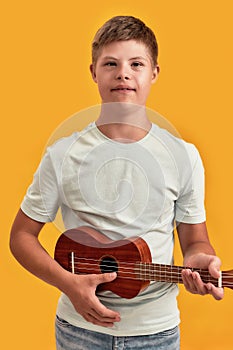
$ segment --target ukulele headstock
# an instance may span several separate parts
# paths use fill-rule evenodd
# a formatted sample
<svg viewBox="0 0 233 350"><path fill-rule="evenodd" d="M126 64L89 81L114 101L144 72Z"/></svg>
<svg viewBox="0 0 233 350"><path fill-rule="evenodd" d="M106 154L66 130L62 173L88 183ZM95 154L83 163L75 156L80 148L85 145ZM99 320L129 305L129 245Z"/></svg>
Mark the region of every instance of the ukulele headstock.
<svg viewBox="0 0 233 350"><path fill-rule="evenodd" d="M232 289L233 289L233 270L229 270L227 271L222 271L222 286L225 287Z"/></svg>

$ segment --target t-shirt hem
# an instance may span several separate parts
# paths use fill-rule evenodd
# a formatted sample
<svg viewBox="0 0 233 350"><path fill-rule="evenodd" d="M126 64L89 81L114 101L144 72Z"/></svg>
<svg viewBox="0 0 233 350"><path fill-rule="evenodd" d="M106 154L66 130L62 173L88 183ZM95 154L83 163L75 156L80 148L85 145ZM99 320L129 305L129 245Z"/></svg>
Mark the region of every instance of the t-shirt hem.
<svg viewBox="0 0 233 350"><path fill-rule="evenodd" d="M33 211L23 202L20 207L21 209L24 213L25 214L32 219L39 222L48 223L53 221L54 219L50 217L45 215L41 215Z"/></svg>
<svg viewBox="0 0 233 350"><path fill-rule="evenodd" d="M178 215L177 214L175 218L176 222L179 222L191 224L197 224L202 223L206 221L206 217L205 215L199 216L201 215L195 216L188 216L182 215L184 216Z"/></svg>
<svg viewBox="0 0 233 350"><path fill-rule="evenodd" d="M73 326L96 332L101 333L107 334L113 336L140 336L156 334L173 328L180 325L180 319L181 318L177 317L169 322L165 322L167 323L159 326L161 327L154 327L143 329L143 328L136 330L122 329L114 330L113 328L103 327L91 324L92 323L78 321L75 322L72 318L68 317L65 317L57 311L57 316L62 319L63 319L67 322Z"/></svg>

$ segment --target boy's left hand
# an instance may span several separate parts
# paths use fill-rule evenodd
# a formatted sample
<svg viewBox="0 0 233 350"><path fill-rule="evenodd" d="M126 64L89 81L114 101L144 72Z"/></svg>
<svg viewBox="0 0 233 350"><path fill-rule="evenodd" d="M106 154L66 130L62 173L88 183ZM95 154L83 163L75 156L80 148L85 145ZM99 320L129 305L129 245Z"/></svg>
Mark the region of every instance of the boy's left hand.
<svg viewBox="0 0 233 350"><path fill-rule="evenodd" d="M185 288L190 292L194 294L198 294L203 295L209 294L213 296L217 300L222 300L224 293L223 288L216 287L211 283L203 283L203 282L198 272L192 272L189 268L182 270L182 277ZM211 276L218 279L220 276L220 271L221 261L217 256L204 254L205 253L200 253L189 257L184 263L186 267L194 267L199 268L208 269Z"/></svg>

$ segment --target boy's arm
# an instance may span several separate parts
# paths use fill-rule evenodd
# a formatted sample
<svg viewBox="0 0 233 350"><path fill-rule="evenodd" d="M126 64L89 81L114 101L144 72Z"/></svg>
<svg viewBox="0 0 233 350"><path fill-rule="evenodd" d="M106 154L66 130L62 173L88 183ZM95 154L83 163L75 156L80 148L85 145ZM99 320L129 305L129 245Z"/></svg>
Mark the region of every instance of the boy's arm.
<svg viewBox="0 0 233 350"><path fill-rule="evenodd" d="M220 259L216 256L213 248L210 243L205 222L199 224L195 224L177 223L177 230L182 251L184 259L184 267L190 267L205 268L209 270L210 274L215 278L220 278L220 269L221 263ZM198 273L188 269L182 271L182 275L184 284L186 289L192 293L197 294L205 295L206 294L211 294L215 299L219 300L223 298L223 289L215 287L212 283L203 283Z"/></svg>
<svg viewBox="0 0 233 350"><path fill-rule="evenodd" d="M97 286L101 283L108 282L116 278L116 274L110 274L90 275L80 276L72 274L61 267L46 251L41 245L38 239L39 234L44 224L33 220L23 213L20 208L12 227L10 239L10 247L13 255L23 267L36 276L46 282L56 287L67 295L71 301L77 312L81 314L88 322L102 326L111 327L116 322L120 320L119 313L108 309L100 302L95 293Z"/></svg>

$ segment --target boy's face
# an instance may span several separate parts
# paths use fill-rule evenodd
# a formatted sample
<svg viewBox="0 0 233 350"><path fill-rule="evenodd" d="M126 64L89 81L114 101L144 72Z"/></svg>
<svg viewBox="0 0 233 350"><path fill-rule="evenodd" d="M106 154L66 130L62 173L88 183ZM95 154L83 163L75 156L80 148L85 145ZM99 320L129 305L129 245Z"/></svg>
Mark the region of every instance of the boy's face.
<svg viewBox="0 0 233 350"><path fill-rule="evenodd" d="M102 103L117 102L126 102L141 105L145 105L151 86L156 80L159 70L158 66L153 69L150 55L146 47L143 43L132 40L127 41L117 41L104 46L98 58L95 66L93 65L90 67L93 79L98 85L99 92L102 99Z"/></svg>

